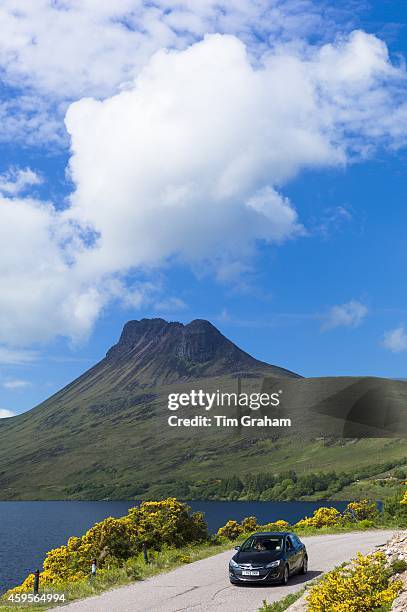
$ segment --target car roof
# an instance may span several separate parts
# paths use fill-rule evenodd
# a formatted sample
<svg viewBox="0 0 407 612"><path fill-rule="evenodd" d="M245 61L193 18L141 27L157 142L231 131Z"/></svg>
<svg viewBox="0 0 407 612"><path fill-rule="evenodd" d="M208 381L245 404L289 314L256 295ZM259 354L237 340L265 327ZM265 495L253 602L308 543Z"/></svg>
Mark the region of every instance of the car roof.
<svg viewBox="0 0 407 612"><path fill-rule="evenodd" d="M279 532L256 532L250 535L255 536L279 536L281 537L289 535L293 535L293 533L291 532L286 531L283 531Z"/></svg>

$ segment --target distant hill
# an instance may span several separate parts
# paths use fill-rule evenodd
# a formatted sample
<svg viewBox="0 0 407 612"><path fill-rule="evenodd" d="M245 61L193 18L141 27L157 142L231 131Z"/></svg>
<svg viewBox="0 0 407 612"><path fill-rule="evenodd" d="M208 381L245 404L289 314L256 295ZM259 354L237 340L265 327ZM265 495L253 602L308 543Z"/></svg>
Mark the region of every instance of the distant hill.
<svg viewBox="0 0 407 612"><path fill-rule="evenodd" d="M286 369L258 361L226 338L209 321L197 320L185 325L160 319L127 322L117 344L108 351L105 358L69 385L29 412L0 422L0 499L79 499L130 498L158 491L168 495L175 491L174 483L252 472L257 473L279 471L290 468L306 471L340 469L345 470L382 461L397 460L407 454L404 441L393 439L337 440L311 439L303 434L286 440L249 432L204 428L183 430L167 427L167 398L169 393L198 389L236 391L238 377L242 378L242 389L248 392L268 387L282 389L287 399L285 406L296 416L298 429L306 433L311 414L317 414L333 423L339 415L326 413L324 398L343 393L351 386L355 392L369 380L394 393L404 401L407 383L376 379L305 379Z"/></svg>

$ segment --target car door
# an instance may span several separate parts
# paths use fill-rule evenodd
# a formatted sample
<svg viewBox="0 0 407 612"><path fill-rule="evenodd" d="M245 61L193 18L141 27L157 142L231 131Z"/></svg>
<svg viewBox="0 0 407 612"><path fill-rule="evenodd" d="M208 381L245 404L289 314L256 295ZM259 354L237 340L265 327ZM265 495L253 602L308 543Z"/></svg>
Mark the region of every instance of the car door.
<svg viewBox="0 0 407 612"><path fill-rule="evenodd" d="M305 548L302 542L294 535L290 537L296 551L296 569L299 570L302 566L305 552Z"/></svg>
<svg viewBox="0 0 407 612"><path fill-rule="evenodd" d="M285 545L286 557L289 567L290 573L294 572L296 569L296 551L293 543L289 535L288 537L287 535Z"/></svg>

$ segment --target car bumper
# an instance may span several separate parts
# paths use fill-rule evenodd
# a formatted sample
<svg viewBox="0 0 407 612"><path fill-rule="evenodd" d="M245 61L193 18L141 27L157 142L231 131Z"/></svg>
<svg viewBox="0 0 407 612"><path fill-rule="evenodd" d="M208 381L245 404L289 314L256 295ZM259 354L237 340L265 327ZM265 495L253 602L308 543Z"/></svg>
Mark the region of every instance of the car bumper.
<svg viewBox="0 0 407 612"><path fill-rule="evenodd" d="M259 576L248 576L242 575L242 570L235 569L229 568L229 576L230 582L237 584L240 583L267 583L280 582L283 577L283 565L275 568L267 569L259 569Z"/></svg>

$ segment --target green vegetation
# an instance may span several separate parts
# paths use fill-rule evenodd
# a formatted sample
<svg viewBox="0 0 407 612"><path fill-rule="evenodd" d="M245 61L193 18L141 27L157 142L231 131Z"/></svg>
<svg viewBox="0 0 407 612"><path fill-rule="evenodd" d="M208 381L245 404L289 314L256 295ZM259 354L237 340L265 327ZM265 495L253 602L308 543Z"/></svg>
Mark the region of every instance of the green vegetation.
<svg viewBox="0 0 407 612"><path fill-rule="evenodd" d="M326 574L308 583L305 587L294 593L288 595L277 602L269 603L265 600L258 612L283 612L307 592L306 601L310 612L325 612L330 609L339 612L390 612L392 604L399 592L402 584L399 580L393 581L392 577L402 570L393 563L389 568L386 564L384 553L376 553L364 556L359 554L356 559L348 563L344 563Z"/></svg>
<svg viewBox="0 0 407 612"><path fill-rule="evenodd" d="M40 579L41 593L65 594L69 600L91 595L113 587L134 582L163 571L230 549L232 542L241 542L253 531L293 530L301 536L356 531L386 526L384 514L378 512L375 504L366 500L359 502L351 502L342 514L333 508L318 508L311 517L305 517L292 526L282 519L258 526L256 517L246 517L241 523L231 520L218 530L216 536L209 536L201 513L192 514L187 506L173 498L162 501L145 502L139 507L130 509L126 516L118 519L108 518L96 524L82 538L70 537L67 544L49 552L44 562L44 568ZM2 599L4 609L8 609L11 604L15 610L17 604L7 602L10 596L20 596L33 590L34 575L30 574L22 584L9 591ZM404 520L407 516L407 504L403 503L404 490L400 489L398 500L401 512L397 520ZM89 578L91 561L96 557L98 564L97 578ZM145 562L143 544L147 545L149 563ZM48 604L36 604L34 609L46 608ZM393 571L399 571L401 566L394 566Z"/></svg>
<svg viewBox="0 0 407 612"><path fill-rule="evenodd" d="M191 482L171 481L167 483L176 496L188 500L198 499L240 501L291 501L319 499L337 499L339 493L351 485L357 486L363 492L366 488L363 483L371 483L380 482L380 496L366 495L369 499L381 499L392 496L405 478L405 470L400 467L407 464L407 457L401 459L364 467L352 472L335 472L337 471L300 473L292 469L279 473L264 472L256 473L247 473L241 476L234 475L223 478L215 478ZM140 487L140 495L144 498L149 497L147 483ZM349 495L348 499L357 499L362 496Z"/></svg>
<svg viewBox="0 0 407 612"><path fill-rule="evenodd" d="M394 560L391 564L391 568L392 574L400 574L406 571L407 569L407 562L402 559L396 559L398 560Z"/></svg>
<svg viewBox="0 0 407 612"><path fill-rule="evenodd" d="M265 599L263 602L263 606L259 609L259 612L284 612L290 606L298 600L304 593L306 589L304 588L296 592L290 594L278 601L272 603L268 603Z"/></svg>
<svg viewBox="0 0 407 612"><path fill-rule="evenodd" d="M100 571L121 566L130 559L136 557L145 548L156 552L168 547L178 549L186 545L201 543L208 540L207 526L201 513L191 514L189 507L173 498L161 501L143 502L140 507L131 508L126 516L119 518L109 517L96 524L81 537L70 537L66 545L49 551L43 565L44 569L41 575L42 587L59 587L67 583L79 582L88 576L92 560L96 559ZM33 589L34 575L30 574L20 586L12 590L16 593L25 592Z"/></svg>
<svg viewBox="0 0 407 612"><path fill-rule="evenodd" d="M390 523L396 524L400 527L407 528L407 504L404 500L406 496L405 487L398 487L394 495L386 500L383 505L383 514L384 520ZM404 498L401 496L404 495Z"/></svg>
<svg viewBox="0 0 407 612"><path fill-rule="evenodd" d="M0 498L4 500L65 499L157 499L173 496L185 499L262 499L267 500L384 498L392 493L392 479L370 469L379 460L383 463L376 469L386 471L386 463L395 467L394 479L399 482L406 471L406 440L389 438L345 439L340 419L315 410L323 398L345 394L349 402L365 387L378 386L403 406L407 397L407 382L382 379L342 377L303 379L279 368L257 361L236 347L208 323L202 322L192 326L187 348L191 358L181 357L174 347L183 347L185 328L179 324L169 325L162 321L132 323L126 327L118 345L109 351L107 357L65 388L29 412L0 421ZM290 437L251 427L238 429L217 427L181 428L168 426L168 395L198 389L210 392L236 393L236 371L243 371L242 393L258 393L267 380L268 391L284 389L284 409L296 425L296 436ZM321 436L315 439L315 423L320 427ZM222 474L222 480L213 479L215 474ZM158 327L160 346L157 351ZM197 329L200 341L195 343ZM133 349L137 343L137 357Z"/></svg>
<svg viewBox="0 0 407 612"><path fill-rule="evenodd" d="M318 583L312 587L306 599L308 612L326 612L326 610L336 610L340 612L371 612L390 605L401 590L403 584L401 580L391 580L393 574L392 569L387 566L385 554L381 552L375 552L364 556L359 553L353 561L331 571L324 575Z"/></svg>
<svg viewBox="0 0 407 612"><path fill-rule="evenodd" d="M71 601L99 594L109 589L134 583L139 580L144 580L155 575L166 572L186 564L229 550L231 545L229 541L221 541L211 540L203 543L185 546L178 549L165 547L160 551L149 552L149 561L147 565L141 553L123 562L121 566L107 568L99 571L95 579L87 577L78 582L66 582L55 588L40 589L40 594L44 592L57 594L64 593L67 601ZM7 601L8 596L4 596L0 604L0 611L8 612L12 610L23 610L27 612L50 608L49 604L30 604L20 605Z"/></svg>

